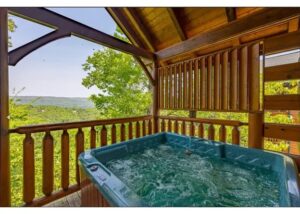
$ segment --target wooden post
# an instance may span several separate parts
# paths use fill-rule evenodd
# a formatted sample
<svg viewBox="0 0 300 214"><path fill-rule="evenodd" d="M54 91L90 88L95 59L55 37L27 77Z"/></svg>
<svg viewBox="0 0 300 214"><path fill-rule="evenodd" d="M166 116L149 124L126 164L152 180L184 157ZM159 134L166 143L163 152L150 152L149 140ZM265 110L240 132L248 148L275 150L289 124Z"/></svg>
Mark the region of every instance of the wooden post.
<svg viewBox="0 0 300 214"><path fill-rule="evenodd" d="M152 110L154 122L154 133L158 133L159 131L159 121L158 117L159 113L158 98L159 100L158 82L158 63L155 59L154 64L154 76L153 93L153 105Z"/></svg>
<svg viewBox="0 0 300 214"><path fill-rule="evenodd" d="M10 206L11 201L10 200L10 164L9 133L9 122L8 118L9 112L9 107L8 74L8 17L7 8L0 8L0 123L1 127L0 132L0 189L1 187L0 194L0 206L2 207L6 206Z"/></svg>
<svg viewBox="0 0 300 214"><path fill-rule="evenodd" d="M262 149L263 147L263 112L258 112L256 113L249 113L248 119L249 123L248 130L248 146L249 148L253 148Z"/></svg>

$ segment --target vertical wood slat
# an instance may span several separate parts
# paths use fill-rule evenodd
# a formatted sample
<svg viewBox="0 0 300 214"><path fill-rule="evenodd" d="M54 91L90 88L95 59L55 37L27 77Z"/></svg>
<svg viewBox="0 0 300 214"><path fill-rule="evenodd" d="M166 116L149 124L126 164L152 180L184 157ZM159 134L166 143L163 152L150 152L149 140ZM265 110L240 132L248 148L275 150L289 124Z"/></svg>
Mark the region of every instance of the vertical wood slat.
<svg viewBox="0 0 300 214"><path fill-rule="evenodd" d="M208 139L210 140L214 140L215 138L215 132L214 125L212 124L210 124L208 128Z"/></svg>
<svg viewBox="0 0 300 214"><path fill-rule="evenodd" d="M239 145L240 143L240 132L238 127L236 126L234 126L232 130L232 144Z"/></svg>
<svg viewBox="0 0 300 214"><path fill-rule="evenodd" d="M229 87L228 78L229 80L228 69L228 51L227 51L222 54L222 110L228 110L228 105Z"/></svg>
<svg viewBox="0 0 300 214"><path fill-rule="evenodd" d="M187 109L188 107L188 93L187 78L187 62L184 62L183 65L183 109Z"/></svg>
<svg viewBox="0 0 300 214"><path fill-rule="evenodd" d="M178 98L179 96L178 104L179 106L178 107L179 109L183 109L183 104L182 100L183 96L182 83L183 83L182 80L182 64L179 64L178 67L178 76L179 74L178 83L178 94L179 92L178 96L179 94Z"/></svg>
<svg viewBox="0 0 300 214"><path fill-rule="evenodd" d="M163 72L163 68L160 68L158 69L159 73L159 81L160 89L159 87L160 96L160 100L159 105L162 110L164 107L164 83Z"/></svg>
<svg viewBox="0 0 300 214"><path fill-rule="evenodd" d="M80 175L79 171L78 158L79 154L83 152L84 150L84 134L81 128L79 128L76 135L76 155L75 159L76 163L76 178L77 184L80 184Z"/></svg>
<svg viewBox="0 0 300 214"><path fill-rule="evenodd" d="M219 110L221 109L220 100L221 95L220 84L220 53L219 53L215 55L214 72L214 109Z"/></svg>
<svg viewBox="0 0 300 214"><path fill-rule="evenodd" d="M33 200L35 196L35 174L34 153L34 140L31 135L30 133L26 133L25 140L24 138L23 145L23 200L26 204L30 204Z"/></svg>
<svg viewBox="0 0 300 214"><path fill-rule="evenodd" d="M199 102L200 104L199 99L200 99L199 92L199 75L200 77L199 72L199 62L197 58L194 62L194 109L199 109Z"/></svg>
<svg viewBox="0 0 300 214"><path fill-rule="evenodd" d="M174 132L176 133L180 133L177 131L179 131L178 127L179 128L178 120L175 120L174 125Z"/></svg>
<svg viewBox="0 0 300 214"><path fill-rule="evenodd" d="M148 122L148 133L149 135L153 133L152 128L152 121L151 118Z"/></svg>
<svg viewBox="0 0 300 214"><path fill-rule="evenodd" d="M93 125L90 130L90 147L91 149L96 147L96 131Z"/></svg>
<svg viewBox="0 0 300 214"><path fill-rule="evenodd" d="M251 111L259 111L260 107L260 103L259 101L260 96L260 92L259 67L259 43L257 43L249 47L250 50L249 51L249 77L248 81L249 83L249 96L250 100L249 105Z"/></svg>
<svg viewBox="0 0 300 214"><path fill-rule="evenodd" d="M206 88L207 92L207 107L208 109L212 109L212 60L213 60L211 55L209 56L208 56L207 73L207 90Z"/></svg>
<svg viewBox="0 0 300 214"><path fill-rule="evenodd" d="M248 79L247 75L248 71L248 47L246 46L240 50L240 63L239 76L240 74L239 83L240 81L239 88L239 92L240 96L239 97L239 101L240 109L243 110L248 110Z"/></svg>
<svg viewBox="0 0 300 214"><path fill-rule="evenodd" d="M198 137L203 138L204 134L204 128L202 123L199 123L198 128Z"/></svg>
<svg viewBox="0 0 300 214"><path fill-rule="evenodd" d="M142 122L142 136L146 136L146 122L144 119Z"/></svg>
<svg viewBox="0 0 300 214"><path fill-rule="evenodd" d="M169 73L169 91L170 101L169 108L172 109L174 108L174 95L173 91L174 93L173 86L173 66L170 66Z"/></svg>
<svg viewBox="0 0 300 214"><path fill-rule="evenodd" d="M116 143L116 125L114 124L112 124L111 131L111 143L114 144Z"/></svg>
<svg viewBox="0 0 300 214"><path fill-rule="evenodd" d="M174 73L174 78L173 76L174 82L174 104L173 108L176 109L178 109L178 86L177 81L178 83L178 76L177 78L178 72L176 64L174 67L173 65Z"/></svg>
<svg viewBox="0 0 300 214"><path fill-rule="evenodd" d="M219 141L224 142L226 142L226 127L223 125L221 125L219 129Z"/></svg>
<svg viewBox="0 0 300 214"><path fill-rule="evenodd" d="M193 62L191 59L188 63L188 69L189 67L188 72L188 107L189 109L193 109Z"/></svg>
<svg viewBox="0 0 300 214"><path fill-rule="evenodd" d="M140 126L139 121L136 121L136 138L139 138L140 136Z"/></svg>
<svg viewBox="0 0 300 214"><path fill-rule="evenodd" d="M131 139L133 138L133 131L132 122L129 122L128 129L128 138Z"/></svg>
<svg viewBox="0 0 300 214"><path fill-rule="evenodd" d="M231 57L230 66L231 67L230 72L230 97L230 109L235 110L239 109L238 108L238 58L237 49L233 49L231 53Z"/></svg>
<svg viewBox="0 0 300 214"><path fill-rule="evenodd" d="M125 125L123 122L120 127L120 138L122 142L126 140L126 136Z"/></svg>
<svg viewBox="0 0 300 214"><path fill-rule="evenodd" d="M54 167L53 160L54 162L53 149L53 138L50 132L46 132L44 137L43 140L43 157L42 161L43 165L42 171L43 170L42 189L43 193L47 196L51 195L52 191L53 191L54 173Z"/></svg>
<svg viewBox="0 0 300 214"><path fill-rule="evenodd" d="M172 121L170 120L168 120L168 132L172 132Z"/></svg>
<svg viewBox="0 0 300 214"><path fill-rule="evenodd" d="M67 130L63 130L63 132L61 136L61 186L63 190L67 190L69 186L69 135Z"/></svg>
<svg viewBox="0 0 300 214"><path fill-rule="evenodd" d="M207 109L207 98L206 100L207 94L207 72L205 63L206 63L205 57L202 57L200 61L201 70L200 77L200 82L201 94L200 92L201 100L201 109Z"/></svg>
<svg viewBox="0 0 300 214"><path fill-rule="evenodd" d="M164 72L165 74L165 108L168 109L169 109L169 93L170 95L169 90L169 71L168 73L169 67L166 67Z"/></svg>
<svg viewBox="0 0 300 214"><path fill-rule="evenodd" d="M101 130L101 135L100 133L101 137L100 135L101 141L101 146L106 146L107 144L107 130L104 124Z"/></svg>

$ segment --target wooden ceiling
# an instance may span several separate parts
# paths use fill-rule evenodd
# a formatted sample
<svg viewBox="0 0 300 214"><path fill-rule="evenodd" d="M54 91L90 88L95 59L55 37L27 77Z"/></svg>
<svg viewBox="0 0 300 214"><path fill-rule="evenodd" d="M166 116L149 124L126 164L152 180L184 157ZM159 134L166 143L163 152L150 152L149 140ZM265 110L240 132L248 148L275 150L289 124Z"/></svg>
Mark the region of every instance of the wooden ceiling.
<svg viewBox="0 0 300 214"><path fill-rule="evenodd" d="M212 31L221 29L240 20L245 20L246 17L252 17L256 14L262 14L264 8L194 8L107 8L107 10L131 41L134 44L155 53L160 53L188 40L204 35ZM192 50L184 53L162 58L159 58L159 62L164 65L176 62L188 58L197 56L221 49L230 47L257 40L263 38L288 32L290 23L288 19L285 21L271 25L249 33L245 33L217 43L200 45ZM247 22L256 22L250 18ZM297 21L296 25L299 25L299 18ZM264 17L268 20L268 15Z"/></svg>

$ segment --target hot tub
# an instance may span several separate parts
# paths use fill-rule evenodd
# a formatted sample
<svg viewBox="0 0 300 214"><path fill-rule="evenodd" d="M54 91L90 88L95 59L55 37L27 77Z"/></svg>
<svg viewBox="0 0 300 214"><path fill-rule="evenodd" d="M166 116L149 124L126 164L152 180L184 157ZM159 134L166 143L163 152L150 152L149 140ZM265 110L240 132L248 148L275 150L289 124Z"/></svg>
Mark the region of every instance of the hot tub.
<svg viewBox="0 0 300 214"><path fill-rule="evenodd" d="M160 133L100 148L89 150L79 155L79 160L82 190L81 189L82 206L126 206L137 207L141 206L162 207L168 206L177 207L254 207L275 206L292 207L300 205L299 186L297 175L298 171L292 159L282 154L253 149L249 149L214 141L168 133Z"/></svg>

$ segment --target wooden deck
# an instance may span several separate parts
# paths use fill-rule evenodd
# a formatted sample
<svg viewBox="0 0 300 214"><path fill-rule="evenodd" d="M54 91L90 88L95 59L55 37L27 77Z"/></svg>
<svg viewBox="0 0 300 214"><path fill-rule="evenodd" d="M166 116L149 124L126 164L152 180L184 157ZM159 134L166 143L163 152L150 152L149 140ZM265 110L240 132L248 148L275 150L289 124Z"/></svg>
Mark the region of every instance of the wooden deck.
<svg viewBox="0 0 300 214"><path fill-rule="evenodd" d="M47 207L80 207L81 201L81 195L79 190L78 192L76 192L67 196L50 203L44 206Z"/></svg>

